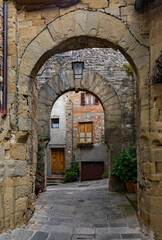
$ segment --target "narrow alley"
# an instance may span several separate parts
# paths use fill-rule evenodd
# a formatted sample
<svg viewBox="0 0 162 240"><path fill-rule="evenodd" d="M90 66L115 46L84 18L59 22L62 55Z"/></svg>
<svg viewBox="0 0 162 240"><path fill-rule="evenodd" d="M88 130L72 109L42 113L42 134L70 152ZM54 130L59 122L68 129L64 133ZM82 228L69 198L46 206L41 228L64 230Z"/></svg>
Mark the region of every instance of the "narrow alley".
<svg viewBox="0 0 162 240"><path fill-rule="evenodd" d="M40 194L36 202L36 209L34 214L30 221L25 225L12 231L9 231L0 235L0 240L82 240L106 240L111 239L115 240L120 239L135 240L139 240L143 239L140 231L139 224L137 219L136 212L125 195L121 193L109 192L107 189L107 179L94 181L89 181L78 183L79 182L57 185L48 187L46 192Z"/></svg>

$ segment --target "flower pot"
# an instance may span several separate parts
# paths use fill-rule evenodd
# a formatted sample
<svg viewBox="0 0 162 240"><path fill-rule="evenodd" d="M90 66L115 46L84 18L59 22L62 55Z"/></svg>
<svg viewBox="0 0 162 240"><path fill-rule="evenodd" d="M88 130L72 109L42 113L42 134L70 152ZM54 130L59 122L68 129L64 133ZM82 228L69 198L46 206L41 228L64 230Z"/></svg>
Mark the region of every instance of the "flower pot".
<svg viewBox="0 0 162 240"><path fill-rule="evenodd" d="M138 193L137 190L137 183L133 183L134 190L136 194L136 197Z"/></svg>
<svg viewBox="0 0 162 240"><path fill-rule="evenodd" d="M127 192L132 193L136 192L135 191L133 185L134 184L130 181L128 182L126 182L126 184Z"/></svg>
<svg viewBox="0 0 162 240"><path fill-rule="evenodd" d="M69 182L73 182L73 180L71 179L69 179Z"/></svg>

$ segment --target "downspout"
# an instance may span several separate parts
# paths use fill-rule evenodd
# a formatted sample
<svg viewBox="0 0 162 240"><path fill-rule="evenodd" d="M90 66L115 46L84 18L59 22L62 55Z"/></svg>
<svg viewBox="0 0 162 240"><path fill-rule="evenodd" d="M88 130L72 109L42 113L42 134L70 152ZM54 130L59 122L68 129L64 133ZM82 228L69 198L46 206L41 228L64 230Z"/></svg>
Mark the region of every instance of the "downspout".
<svg viewBox="0 0 162 240"><path fill-rule="evenodd" d="M73 103L70 99L69 101L71 102L72 106L72 161L73 159Z"/></svg>
<svg viewBox="0 0 162 240"><path fill-rule="evenodd" d="M3 116L4 118L7 114L7 3L3 3Z"/></svg>

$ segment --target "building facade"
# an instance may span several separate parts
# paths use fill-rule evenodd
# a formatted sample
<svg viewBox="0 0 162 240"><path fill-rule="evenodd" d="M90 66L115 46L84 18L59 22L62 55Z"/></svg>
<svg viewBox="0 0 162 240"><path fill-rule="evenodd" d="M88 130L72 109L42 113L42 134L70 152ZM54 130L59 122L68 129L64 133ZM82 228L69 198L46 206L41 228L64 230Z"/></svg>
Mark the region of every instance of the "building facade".
<svg viewBox="0 0 162 240"><path fill-rule="evenodd" d="M49 144L50 149L49 156L50 160L48 164L48 176L55 176L64 175L66 171L69 167L73 156L75 156L76 160L80 163L81 173L81 180L93 180L100 179L104 171L108 171L108 147L105 143L104 132L104 112L102 106L99 101L98 98L89 93L83 92L76 93L74 92L68 92L59 98L54 105L52 110L51 119L51 138Z"/></svg>

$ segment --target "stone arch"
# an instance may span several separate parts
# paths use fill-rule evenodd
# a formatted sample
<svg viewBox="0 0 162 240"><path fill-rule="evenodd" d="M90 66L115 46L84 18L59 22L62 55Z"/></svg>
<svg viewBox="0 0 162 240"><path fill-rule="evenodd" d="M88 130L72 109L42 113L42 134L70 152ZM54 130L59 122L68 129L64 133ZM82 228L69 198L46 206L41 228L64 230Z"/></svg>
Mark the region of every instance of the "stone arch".
<svg viewBox="0 0 162 240"><path fill-rule="evenodd" d="M117 153L121 150L122 142L122 116L120 102L118 96L113 87L109 84L107 80L100 75L95 72L89 71L84 71L83 76L79 84L76 84L76 80L74 81L73 71L65 71L60 74L55 75L46 82L40 90L38 96L38 127L39 125L38 133L41 138L46 139L50 139L50 117L52 108L55 101L63 94L68 91L73 91L77 88L77 89L82 90L93 93L95 95L99 98L104 110L105 120L105 139L108 146L110 146L111 156L109 166L111 171L111 166Z"/></svg>
<svg viewBox="0 0 162 240"><path fill-rule="evenodd" d="M36 35L30 43L25 48L21 57L20 64L20 68L19 85L22 82L24 77L34 77L37 73L40 68L43 64L48 58L56 53L83 48L90 47L110 47L116 50L119 49L127 59L131 63L135 70L138 75L142 67L148 67L149 59L148 47L141 43L138 39L134 37L129 28L121 19L116 17L109 14L98 11L95 11L80 9L78 10L72 11L63 15L58 17L48 24L40 33Z"/></svg>
<svg viewBox="0 0 162 240"><path fill-rule="evenodd" d="M30 43L26 46L20 59L19 72L19 78L17 84L17 89L20 101L22 102L21 98L25 97L26 109L29 109L28 114L26 110L21 110L21 114L19 114L19 107L18 105L16 123L19 127L19 130L25 132L31 132L29 143L32 143L37 133L35 117L33 113L36 106L35 78L37 73L46 60L54 54L64 52L70 50L74 50L86 48L101 47L110 47L116 50L119 49L134 68L137 78L137 85L139 102L138 123L140 131L146 132L149 128L149 111L146 107L145 103L142 98L144 95L146 99L149 94L147 85L148 81L149 67L149 51L148 47L144 45L138 37L135 37L128 26L120 18L104 12L89 10L79 9L67 13L58 17L48 24L40 33L36 35ZM33 156L31 149L30 160L36 165L36 157ZM141 120L144 114L147 114L146 121ZM28 96L28 101L26 101L26 96ZM64 91L66 91L66 82L65 87Z"/></svg>

